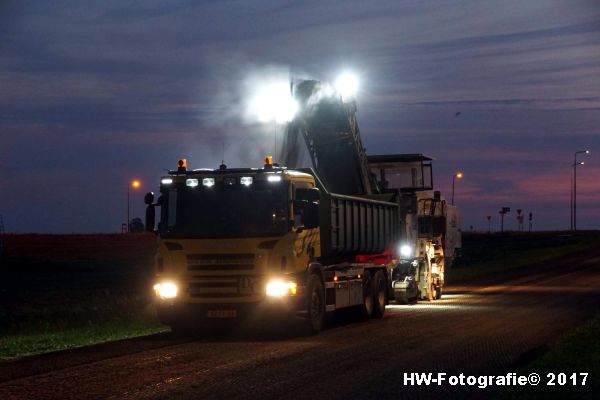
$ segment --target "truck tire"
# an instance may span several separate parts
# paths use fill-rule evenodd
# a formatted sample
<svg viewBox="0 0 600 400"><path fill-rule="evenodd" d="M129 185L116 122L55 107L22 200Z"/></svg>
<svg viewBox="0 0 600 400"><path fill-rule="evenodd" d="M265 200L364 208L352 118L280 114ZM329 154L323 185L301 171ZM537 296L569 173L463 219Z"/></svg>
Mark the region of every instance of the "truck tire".
<svg viewBox="0 0 600 400"><path fill-rule="evenodd" d="M386 280L382 270L378 270L375 274L373 278L373 287L374 301L373 318L382 318L385 312L387 300L386 296L387 290Z"/></svg>
<svg viewBox="0 0 600 400"><path fill-rule="evenodd" d="M365 320L372 318L374 309L374 299L372 279L370 272L365 271L363 277L363 303L359 309L359 314L360 318Z"/></svg>
<svg viewBox="0 0 600 400"><path fill-rule="evenodd" d="M320 332L323 326L325 315L325 291L323 283L319 276L315 274L311 274L309 278L307 289L307 312L306 321L310 333L314 334Z"/></svg>

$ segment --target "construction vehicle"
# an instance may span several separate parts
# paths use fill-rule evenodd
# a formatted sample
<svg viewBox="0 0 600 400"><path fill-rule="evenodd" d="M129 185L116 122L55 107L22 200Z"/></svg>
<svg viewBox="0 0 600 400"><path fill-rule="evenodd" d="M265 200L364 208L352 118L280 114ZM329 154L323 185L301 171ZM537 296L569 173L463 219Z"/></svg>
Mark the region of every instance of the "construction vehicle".
<svg viewBox="0 0 600 400"><path fill-rule="evenodd" d="M400 207L401 238L398 247L385 253L379 262L385 262L390 268L391 296L398 303L404 304L420 300L432 300L441 298L446 274L461 246L460 226L458 209L454 206L447 204L438 191L433 191L433 182L432 159L422 154L403 154L399 155L381 155L368 157L371 171L379 176L379 184L383 193L392 193Z"/></svg>
<svg viewBox="0 0 600 400"><path fill-rule="evenodd" d="M228 168L188 170L186 159L179 160L177 168L161 178L160 195L156 203L152 192L146 195L146 229L155 230L155 207L160 207L160 221L158 225L159 246L156 258L156 283L157 309L160 320L175 330L211 325L211 321L243 319L249 315L294 314L302 316L313 333L321 330L327 312L349 308L362 318L381 318L391 296L401 291L397 270L404 260L396 256L399 244L408 237L407 225L421 220L408 218L405 192L388 187L380 188L372 168L387 170L385 166L370 162L362 145L355 115L355 103L345 101L339 94L317 81L303 81L294 86L293 95L299 105L299 112L288 126L282 150L282 161L289 167L280 167L268 156L262 168ZM445 209L433 207L424 199L422 203L423 212L433 212L432 223L438 223ZM301 167L300 146L304 142L314 168ZM437 286L443 285L443 274L438 274ZM435 263L427 257L430 272ZM428 272L428 283L436 275ZM434 245L433 255L440 256ZM436 205L443 202L433 199Z"/></svg>
<svg viewBox="0 0 600 400"><path fill-rule="evenodd" d="M397 204L399 208L399 240L381 254L373 255L359 255L355 258L360 262L369 262L387 266L391 285L389 297L400 303L407 303L422 299L431 300L441 298L446 272L461 247L461 239L458 208L447 204L438 191L433 191L433 175L432 158L419 154L367 155L362 143L356 117L356 103L342 98L322 95L329 90L321 83L314 81L304 81L295 89L295 97L299 100L303 113L290 123L283 149L283 163L290 167L297 167L301 163L302 143L308 150L312 164L320 178L337 193L373 198Z"/></svg>

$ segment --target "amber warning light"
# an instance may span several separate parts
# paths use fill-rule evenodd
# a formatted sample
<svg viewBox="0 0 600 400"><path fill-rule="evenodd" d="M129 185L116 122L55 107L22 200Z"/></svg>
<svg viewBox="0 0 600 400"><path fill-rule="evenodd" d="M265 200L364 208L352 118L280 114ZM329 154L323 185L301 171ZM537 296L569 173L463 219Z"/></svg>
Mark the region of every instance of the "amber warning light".
<svg viewBox="0 0 600 400"><path fill-rule="evenodd" d="M181 159L179 160L178 161L178 172L185 172L187 169L187 160L185 159Z"/></svg>

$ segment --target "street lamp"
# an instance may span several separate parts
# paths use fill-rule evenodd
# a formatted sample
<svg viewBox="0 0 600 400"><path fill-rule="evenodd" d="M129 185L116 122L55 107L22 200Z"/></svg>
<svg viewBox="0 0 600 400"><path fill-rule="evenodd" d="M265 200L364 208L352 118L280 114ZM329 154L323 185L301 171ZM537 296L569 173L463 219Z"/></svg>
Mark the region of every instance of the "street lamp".
<svg viewBox="0 0 600 400"><path fill-rule="evenodd" d="M137 189L141 187L141 182L137 179L135 179L130 182L129 183L127 187L127 225L126 232L129 233L130 231L130 189L131 187L135 189Z"/></svg>
<svg viewBox="0 0 600 400"><path fill-rule="evenodd" d="M573 231L577 231L577 216L576 212L577 206L576 202L577 192L577 165L583 165L585 162L577 162L577 154L589 154L589 150L582 150L574 152L573 175L573 210L572 208L573 216Z"/></svg>
<svg viewBox="0 0 600 400"><path fill-rule="evenodd" d="M503 233L503 221L504 215L510 212L510 207L502 207L499 213L501 216L501 233Z"/></svg>
<svg viewBox="0 0 600 400"><path fill-rule="evenodd" d="M461 172L457 172L453 175L452 186L452 190L451 205L454 205L454 200L455 186L455 182L456 178L461 179L463 178L463 173Z"/></svg>

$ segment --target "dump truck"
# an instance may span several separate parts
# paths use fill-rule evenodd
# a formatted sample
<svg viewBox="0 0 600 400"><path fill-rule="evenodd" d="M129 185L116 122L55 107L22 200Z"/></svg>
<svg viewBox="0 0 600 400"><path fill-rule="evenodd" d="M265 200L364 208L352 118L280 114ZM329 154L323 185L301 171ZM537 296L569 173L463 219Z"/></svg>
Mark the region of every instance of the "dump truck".
<svg viewBox="0 0 600 400"><path fill-rule="evenodd" d="M153 226L154 207L160 205L159 242L155 291L158 299L158 314L161 321L176 330L186 330L194 326L209 326L211 320L240 319L258 313L263 315L291 313L304 317L310 330L317 333L322 327L326 312L352 307L358 316L365 318L382 318L388 299L389 275L385 266L354 262L356 254L374 254L382 252L396 241L398 236L398 204L365 198L329 193L312 170L299 171L275 166L268 158L263 168L220 168L212 170L187 170L184 166L172 171L161 179L160 197L155 204L152 193L147 195L147 225Z"/></svg>
<svg viewBox="0 0 600 400"><path fill-rule="evenodd" d="M281 153L281 167L268 156L261 168L229 168L225 165L212 169L187 169L187 159L179 160L178 167L161 178L160 195L146 194L146 228L153 231L155 227L155 209L160 208L155 289L159 319L174 330L211 326L216 321L229 320L238 321L250 316L295 315L303 317L310 332L321 331L327 313L347 309L362 319L381 318L391 298L411 297L411 280L426 288L421 297L434 298L431 292L444 285L440 268L437 227L448 209L437 193L432 199L393 186L385 179L378 179L376 171L383 175L388 166L369 159L363 146L356 118L356 103L345 99L322 82L307 80L292 85L292 94L300 110L287 127ZM410 239L411 234L423 239L421 230L413 231L413 224L426 223L421 214L431 222L427 253L416 252L409 257L401 256L402 243ZM417 263L417 270L402 276L400 269L408 261L410 265ZM312 167L303 166L302 152L309 156Z"/></svg>

